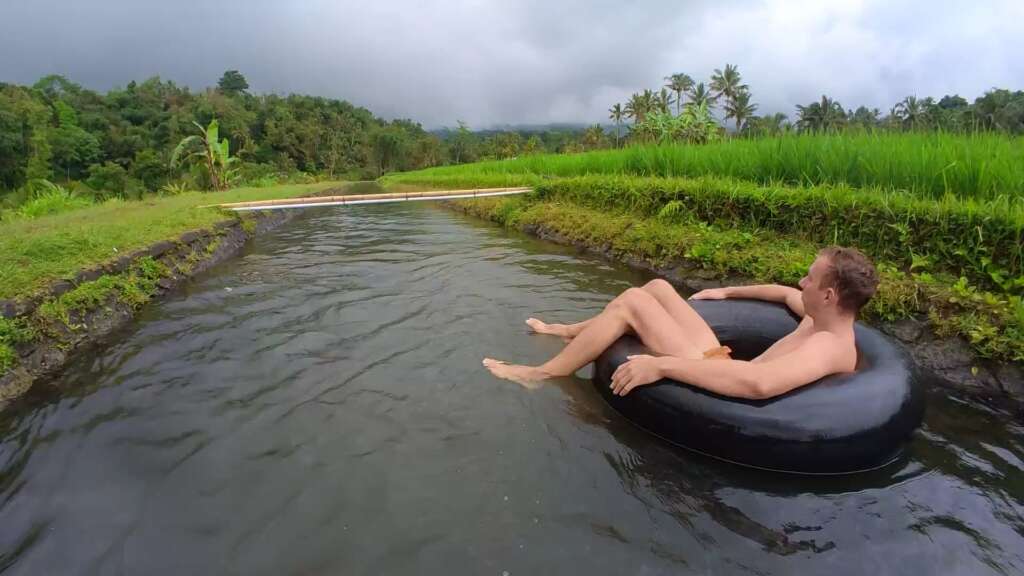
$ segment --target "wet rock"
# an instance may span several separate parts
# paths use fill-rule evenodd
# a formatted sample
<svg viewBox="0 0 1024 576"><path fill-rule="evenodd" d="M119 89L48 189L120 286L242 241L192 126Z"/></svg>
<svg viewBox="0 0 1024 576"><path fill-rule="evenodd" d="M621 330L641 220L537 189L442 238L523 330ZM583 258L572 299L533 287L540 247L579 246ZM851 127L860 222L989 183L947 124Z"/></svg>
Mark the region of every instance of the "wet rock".
<svg viewBox="0 0 1024 576"><path fill-rule="evenodd" d="M14 301L8 300L0 300L0 317L7 318L14 318L17 314L17 307Z"/></svg>
<svg viewBox="0 0 1024 576"><path fill-rule="evenodd" d="M958 340L934 340L916 348L915 352L921 362L936 370L950 370L971 365L973 357L966 344Z"/></svg>
<svg viewBox="0 0 1024 576"><path fill-rule="evenodd" d="M143 251L146 256L157 258L175 247L175 242L163 241L155 244Z"/></svg>
<svg viewBox="0 0 1024 576"><path fill-rule="evenodd" d="M60 280L51 285L50 290L51 296L55 298L61 296L75 287L75 284L69 281L65 280Z"/></svg>
<svg viewBox="0 0 1024 576"><path fill-rule="evenodd" d="M203 237L208 233L204 230L198 230L196 231L190 231L183 234L179 237L179 242L185 244L189 244L198 239Z"/></svg>
<svg viewBox="0 0 1024 576"><path fill-rule="evenodd" d="M124 271L134 262L135 258L131 255L125 255L120 257L106 266L105 269L107 273L116 274Z"/></svg>
<svg viewBox="0 0 1024 576"><path fill-rule="evenodd" d="M905 319L885 324L882 327L883 331L892 335L898 339L906 343L913 343L918 341L925 332L925 323L916 319Z"/></svg>
<svg viewBox="0 0 1024 576"><path fill-rule="evenodd" d="M1024 369L1017 365L1011 364L1004 364L997 367L995 371L995 377L1004 393L1013 397L1020 399L1024 399Z"/></svg>
<svg viewBox="0 0 1024 576"><path fill-rule="evenodd" d="M106 273L103 268L95 268L84 270L78 273L75 278L75 284L81 284L87 282L95 281Z"/></svg>
<svg viewBox="0 0 1024 576"><path fill-rule="evenodd" d="M1001 392L1002 388L990 369L974 358L967 344L959 339L945 339L932 341L912 347L912 355L919 366L931 371L944 382L939 382L949 387L957 388L970 392Z"/></svg>
<svg viewBox="0 0 1024 576"><path fill-rule="evenodd" d="M27 370L20 366L0 376L0 401L6 401L17 397L23 394L31 387L33 379Z"/></svg>

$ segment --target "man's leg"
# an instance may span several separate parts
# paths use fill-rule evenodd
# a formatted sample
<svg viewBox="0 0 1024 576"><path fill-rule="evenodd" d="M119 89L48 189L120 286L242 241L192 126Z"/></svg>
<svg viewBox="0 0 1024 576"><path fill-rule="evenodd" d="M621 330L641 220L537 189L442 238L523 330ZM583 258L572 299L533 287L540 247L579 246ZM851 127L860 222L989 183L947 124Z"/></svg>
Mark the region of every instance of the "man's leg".
<svg viewBox="0 0 1024 576"><path fill-rule="evenodd" d="M537 381L548 377L569 375L592 361L617 339L630 330L636 333L646 346L656 353L692 358L702 358L702 352L680 329L673 319L650 293L638 288L631 288L607 306L604 312L593 318L579 334L556 357L538 367L510 365L489 358L484 360L484 365L497 376L521 382Z"/></svg>
<svg viewBox="0 0 1024 576"><path fill-rule="evenodd" d="M655 297L662 306L676 322L693 343L702 351L717 348L720 344L715 335L708 325L678 293L672 285L663 279L655 279L644 285L642 289ZM573 324L547 324L535 318L531 318L526 321L536 332L544 334L552 334L568 338L575 338L595 317Z"/></svg>
<svg viewBox="0 0 1024 576"><path fill-rule="evenodd" d="M706 322L679 294L671 284L662 279L655 279L644 285L642 289L655 297L659 303L672 317L678 325L682 327L684 334L703 352L720 346L718 339Z"/></svg>

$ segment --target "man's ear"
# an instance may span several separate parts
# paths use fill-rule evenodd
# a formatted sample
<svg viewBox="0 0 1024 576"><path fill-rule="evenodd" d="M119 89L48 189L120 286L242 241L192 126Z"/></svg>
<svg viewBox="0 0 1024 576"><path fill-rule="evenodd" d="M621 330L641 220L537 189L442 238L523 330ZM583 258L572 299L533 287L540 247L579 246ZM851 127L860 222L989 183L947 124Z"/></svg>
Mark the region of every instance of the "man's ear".
<svg viewBox="0 0 1024 576"><path fill-rule="evenodd" d="M831 287L826 289L824 299L826 303L835 303L837 300L837 294L834 288Z"/></svg>

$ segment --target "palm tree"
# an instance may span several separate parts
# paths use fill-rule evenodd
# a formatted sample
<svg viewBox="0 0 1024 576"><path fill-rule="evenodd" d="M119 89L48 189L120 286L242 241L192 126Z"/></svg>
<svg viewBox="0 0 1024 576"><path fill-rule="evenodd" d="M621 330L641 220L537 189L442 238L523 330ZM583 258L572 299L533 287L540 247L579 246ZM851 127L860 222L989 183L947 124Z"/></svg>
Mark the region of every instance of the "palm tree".
<svg viewBox="0 0 1024 576"><path fill-rule="evenodd" d="M668 89L663 87L660 92L654 95L655 107L666 114L670 113L670 107L675 101L675 100L672 94Z"/></svg>
<svg viewBox="0 0 1024 576"><path fill-rule="evenodd" d="M615 122L616 128L616 148L619 144L620 134L620 125L625 113L621 104L617 103L609 110L610 115L609 118Z"/></svg>
<svg viewBox="0 0 1024 576"><path fill-rule="evenodd" d="M726 64L725 70L715 69L714 73L711 78L711 89L716 93L716 98L724 95L729 100L734 99L737 94L750 88L746 84L742 84L741 76L738 69L735 65Z"/></svg>
<svg viewBox="0 0 1024 576"><path fill-rule="evenodd" d="M641 94L633 93L623 109L626 117L634 119L634 125L635 125L642 121L645 114L644 102Z"/></svg>
<svg viewBox="0 0 1024 576"><path fill-rule="evenodd" d="M677 73L664 78L668 83L665 87L676 93L676 98L677 116L680 112L680 107L682 103L684 94L689 92L694 87L694 82L692 78L686 74L682 73Z"/></svg>
<svg viewBox="0 0 1024 576"><path fill-rule="evenodd" d="M603 148L606 141L604 129L599 125L593 125L585 130L581 137L581 144L585 150L593 150Z"/></svg>
<svg viewBox="0 0 1024 576"><path fill-rule="evenodd" d="M647 89L643 93L633 94L627 103L624 110L627 116L634 119L634 124L642 122L647 115L652 112L655 106L655 95L651 90Z"/></svg>
<svg viewBox="0 0 1024 576"><path fill-rule="evenodd" d="M749 91L743 90L738 92L731 98L727 102L724 108L726 119L733 118L736 120L736 131L739 132L744 121L751 117L756 110L758 106L750 102L751 97Z"/></svg>
<svg viewBox="0 0 1024 576"><path fill-rule="evenodd" d="M924 119L926 114L926 102L918 99L916 96L907 96L904 100L898 103L894 108L895 115L900 119L905 126L912 130L918 127Z"/></svg>
<svg viewBox="0 0 1024 576"><path fill-rule="evenodd" d="M828 131L837 129L846 123L846 113L840 104L827 96L823 95L821 101L812 103L806 106L798 105L798 120L797 125L801 130L812 131Z"/></svg>
<svg viewBox="0 0 1024 576"><path fill-rule="evenodd" d="M779 112L763 117L761 121L762 126L766 133L771 134L777 134L783 132L786 122L788 118L786 114Z"/></svg>
<svg viewBox="0 0 1024 576"><path fill-rule="evenodd" d="M693 86L689 94L690 100L690 104L699 106L704 105L710 109L713 108L717 100L717 96L716 96L710 92L704 82L699 82Z"/></svg>

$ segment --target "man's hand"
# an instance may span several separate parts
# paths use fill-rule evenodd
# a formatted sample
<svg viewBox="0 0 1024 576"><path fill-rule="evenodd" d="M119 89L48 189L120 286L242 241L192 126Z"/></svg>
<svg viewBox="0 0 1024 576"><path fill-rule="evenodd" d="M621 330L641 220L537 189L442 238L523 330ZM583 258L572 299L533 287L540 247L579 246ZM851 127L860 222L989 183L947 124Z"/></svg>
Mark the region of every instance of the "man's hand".
<svg viewBox="0 0 1024 576"><path fill-rule="evenodd" d="M647 355L629 355L625 363L621 364L613 374L611 386L613 394L624 396L634 388L655 382L663 377L660 358Z"/></svg>
<svg viewBox="0 0 1024 576"><path fill-rule="evenodd" d="M715 288L711 289L704 289L694 294L689 298L697 300L719 300L728 298L727 288Z"/></svg>

